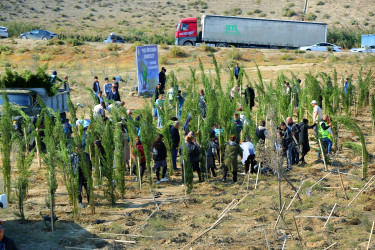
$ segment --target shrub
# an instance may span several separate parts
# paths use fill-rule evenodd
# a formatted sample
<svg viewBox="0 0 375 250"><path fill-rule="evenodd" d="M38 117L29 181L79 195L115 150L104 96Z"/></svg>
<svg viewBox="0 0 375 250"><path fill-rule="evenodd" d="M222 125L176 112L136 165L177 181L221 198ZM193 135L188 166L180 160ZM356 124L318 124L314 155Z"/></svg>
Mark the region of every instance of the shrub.
<svg viewBox="0 0 375 250"><path fill-rule="evenodd" d="M9 37L13 37L18 36L23 33L27 32L34 29L38 29L41 27L38 25L33 24L30 22L31 23L19 22L2 22L1 21L0 26L4 26L7 27Z"/></svg>
<svg viewBox="0 0 375 250"><path fill-rule="evenodd" d="M174 46L170 49L169 53L170 57L174 58L178 58L185 57L185 53L183 49L182 48L177 46Z"/></svg>
<svg viewBox="0 0 375 250"><path fill-rule="evenodd" d="M217 48L207 45L204 43L203 43L200 48L201 48L202 51L207 52L212 52L212 53L217 51Z"/></svg>
<svg viewBox="0 0 375 250"><path fill-rule="evenodd" d="M302 50L293 50L293 53L298 54L303 54L307 52L303 50Z"/></svg>
<svg viewBox="0 0 375 250"><path fill-rule="evenodd" d="M168 45L165 43L163 43L158 46L162 49L168 50L166 49L168 49Z"/></svg>
<svg viewBox="0 0 375 250"><path fill-rule="evenodd" d="M261 13L260 12L259 17L266 17L266 14L265 13Z"/></svg>
<svg viewBox="0 0 375 250"><path fill-rule="evenodd" d="M258 14L263 12L259 9L254 9L253 12L254 14Z"/></svg>
<svg viewBox="0 0 375 250"><path fill-rule="evenodd" d="M375 16L375 13L370 11L368 15L371 16L369 17Z"/></svg>
<svg viewBox="0 0 375 250"><path fill-rule="evenodd" d="M355 20L351 20L350 23L352 25L358 25L358 22Z"/></svg>
<svg viewBox="0 0 375 250"><path fill-rule="evenodd" d="M159 60L159 64L167 65L168 63L168 57L164 55L160 57Z"/></svg>
<svg viewBox="0 0 375 250"><path fill-rule="evenodd" d="M350 5L344 5L344 8L350 8Z"/></svg>
<svg viewBox="0 0 375 250"><path fill-rule="evenodd" d="M26 52L31 51L26 47L23 47L19 48L17 52L21 54L25 53Z"/></svg>
<svg viewBox="0 0 375 250"><path fill-rule="evenodd" d="M119 48L117 44L116 43L112 43L108 45L107 46L107 50L111 51L115 51L119 50Z"/></svg>
<svg viewBox="0 0 375 250"><path fill-rule="evenodd" d="M315 58L315 55L311 53L309 53L305 55L304 58L307 59L311 59Z"/></svg>
<svg viewBox="0 0 375 250"><path fill-rule="evenodd" d="M9 55L13 53L13 49L10 47L6 45L0 45L0 54L7 55Z"/></svg>
<svg viewBox="0 0 375 250"><path fill-rule="evenodd" d="M67 41L66 41L68 45L73 46L80 46L84 44L85 43L79 40L70 38L71 39L67 39Z"/></svg>
<svg viewBox="0 0 375 250"><path fill-rule="evenodd" d="M361 35L364 34L374 32L373 30L350 29L348 28L342 29L344 28L338 28L334 26L328 29L327 42L335 44L340 46L344 48L360 47L361 43Z"/></svg>
<svg viewBox="0 0 375 250"><path fill-rule="evenodd" d="M49 54L42 54L40 57L40 61L48 61L52 60L52 56Z"/></svg>
<svg viewBox="0 0 375 250"><path fill-rule="evenodd" d="M224 11L224 14L227 15L233 16L240 15L242 14L242 10L239 8L235 8L228 10Z"/></svg>
<svg viewBox="0 0 375 250"><path fill-rule="evenodd" d="M225 51L224 57L232 63L233 62L238 60L242 60L242 51L240 49L236 48L233 45L230 50L229 48L226 52Z"/></svg>
<svg viewBox="0 0 375 250"><path fill-rule="evenodd" d="M63 45L65 44L64 41L63 41L59 39L52 39L48 40L46 44L47 46L58 45Z"/></svg>
<svg viewBox="0 0 375 250"><path fill-rule="evenodd" d="M280 59L283 60L293 60L293 58L288 54L284 54L280 56Z"/></svg>
<svg viewBox="0 0 375 250"><path fill-rule="evenodd" d="M295 11L291 10L287 7L283 7L285 8L282 8L282 16L287 17L291 17L297 15L297 13Z"/></svg>
<svg viewBox="0 0 375 250"><path fill-rule="evenodd" d="M197 0L193 2L191 2L187 5L194 7L192 8L198 9L200 7L202 9L208 9L208 6L206 2L201 0Z"/></svg>
<svg viewBox="0 0 375 250"><path fill-rule="evenodd" d="M321 6L325 4L326 3L322 1L318 1L317 4L319 6Z"/></svg>
<svg viewBox="0 0 375 250"><path fill-rule="evenodd" d="M324 19L329 19L330 17L330 15L326 14L325 14L321 17Z"/></svg>
<svg viewBox="0 0 375 250"><path fill-rule="evenodd" d="M286 7L291 8L295 6L295 4L294 3L290 3L286 5L288 6Z"/></svg>
<svg viewBox="0 0 375 250"><path fill-rule="evenodd" d="M135 51L136 49L136 47L141 46L144 44L138 41L137 41L135 42L134 42L130 48L131 51Z"/></svg>
<svg viewBox="0 0 375 250"><path fill-rule="evenodd" d="M312 13L308 13L305 17L307 21L308 20L311 21L316 20L317 16L316 15Z"/></svg>

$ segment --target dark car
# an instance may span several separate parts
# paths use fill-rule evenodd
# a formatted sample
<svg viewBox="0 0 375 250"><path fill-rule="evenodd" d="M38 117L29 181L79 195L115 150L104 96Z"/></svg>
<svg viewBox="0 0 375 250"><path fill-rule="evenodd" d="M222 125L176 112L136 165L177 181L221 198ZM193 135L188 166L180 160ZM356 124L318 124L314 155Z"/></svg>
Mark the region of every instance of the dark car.
<svg viewBox="0 0 375 250"><path fill-rule="evenodd" d="M104 40L104 43L125 43L125 42L121 36L117 36L117 35L110 34L107 38L108 39Z"/></svg>
<svg viewBox="0 0 375 250"><path fill-rule="evenodd" d="M47 40L51 39L55 37L57 38L57 35L49 31L45 30L32 30L32 31L21 34L20 37L22 39L36 39Z"/></svg>

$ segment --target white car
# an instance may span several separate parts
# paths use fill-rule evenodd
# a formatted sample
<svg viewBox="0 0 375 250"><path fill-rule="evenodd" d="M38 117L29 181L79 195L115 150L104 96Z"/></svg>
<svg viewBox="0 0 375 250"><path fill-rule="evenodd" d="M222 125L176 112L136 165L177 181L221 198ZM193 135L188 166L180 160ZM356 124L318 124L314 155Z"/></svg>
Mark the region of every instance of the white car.
<svg viewBox="0 0 375 250"><path fill-rule="evenodd" d="M343 51L342 50L341 47L338 46L333 44L327 43L319 43L309 46L300 47L299 50L310 51L328 51L327 47L328 48L332 48L332 51L339 52Z"/></svg>
<svg viewBox="0 0 375 250"><path fill-rule="evenodd" d="M3 38L8 38L8 31L6 27L0 27L0 37L2 38L5 37Z"/></svg>
<svg viewBox="0 0 375 250"><path fill-rule="evenodd" d="M350 52L368 53L375 53L375 45L371 45L373 46L368 46L361 48L354 48L350 49Z"/></svg>

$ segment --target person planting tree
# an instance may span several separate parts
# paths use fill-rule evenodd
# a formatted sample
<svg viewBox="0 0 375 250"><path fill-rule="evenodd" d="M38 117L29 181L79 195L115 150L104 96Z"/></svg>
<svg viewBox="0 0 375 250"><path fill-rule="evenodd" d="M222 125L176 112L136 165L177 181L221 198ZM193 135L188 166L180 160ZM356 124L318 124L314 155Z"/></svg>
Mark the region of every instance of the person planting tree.
<svg viewBox="0 0 375 250"><path fill-rule="evenodd" d="M198 175L199 181L200 182L202 181L200 169L199 165L200 147L194 142L194 138L193 135L188 135L185 139L185 144L187 149L187 153L188 165L189 163L193 171L196 171Z"/></svg>
<svg viewBox="0 0 375 250"><path fill-rule="evenodd" d="M71 153L71 161L74 174L78 175L78 186L77 197L80 209L85 207L82 202L82 190L84 186L87 196L87 200L89 204L90 199L88 187L87 182L87 177L84 173L83 166L84 163L89 164L91 170L92 166L89 154L85 152L82 152L82 148L78 145L75 149L75 153Z"/></svg>
<svg viewBox="0 0 375 250"><path fill-rule="evenodd" d="M165 145L163 141L164 136L161 134L159 134L154 142L153 141L152 148L154 164L154 168L156 169L157 184L159 184L162 182L169 181L166 177L167 167L167 159L166 161L167 155L167 150ZM162 179L160 179L160 171L162 168Z"/></svg>
<svg viewBox="0 0 375 250"><path fill-rule="evenodd" d="M236 135L231 135L230 138L229 142L225 145L225 151L224 160L225 166L224 164L223 178L223 182L227 181L226 180L228 171L232 172L233 176L233 182L236 183L237 181L237 171L238 165L237 156L240 155L242 159L243 153L243 151L241 147L236 142Z"/></svg>
<svg viewBox="0 0 375 250"><path fill-rule="evenodd" d="M310 151L310 148L308 136L308 129L312 129L313 128L318 124L314 123L313 125L309 126L308 123L308 119L306 119L304 118L302 122L298 124L300 130L299 137L299 143L301 146L301 157L299 160L302 164L306 164L305 159L306 154Z"/></svg>

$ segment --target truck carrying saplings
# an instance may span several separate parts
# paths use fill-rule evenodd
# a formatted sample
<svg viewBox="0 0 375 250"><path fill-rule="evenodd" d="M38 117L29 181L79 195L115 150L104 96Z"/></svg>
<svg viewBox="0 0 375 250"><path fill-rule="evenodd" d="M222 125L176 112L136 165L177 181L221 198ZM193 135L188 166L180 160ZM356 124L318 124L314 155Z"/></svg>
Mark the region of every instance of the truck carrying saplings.
<svg viewBox="0 0 375 250"><path fill-rule="evenodd" d="M286 48L297 48L302 46L306 46L321 42L326 42L327 34L327 24L323 23L299 21L280 20L253 18L225 16L211 15L203 15L201 21L201 32L198 33L197 18L184 18L179 21L175 35L175 45L183 45L187 46L198 45L203 42L209 45L217 47L226 47L230 46L241 47Z"/></svg>
<svg viewBox="0 0 375 250"><path fill-rule="evenodd" d="M4 95L6 94L10 104L17 106L27 115L31 117L34 117L41 113L42 107L41 100L47 108L51 108L55 112L59 111L61 117L65 117L65 112L68 111L68 92L62 89L58 89L55 85L49 81L49 76L45 73L45 69L39 68L36 73L31 73L30 71L26 71L21 74L11 71L7 68L5 75L1 76L0 83L1 88L0 91L0 116L1 114L2 106L4 103ZM18 129L22 121L22 116L15 111L13 118L14 127Z"/></svg>

